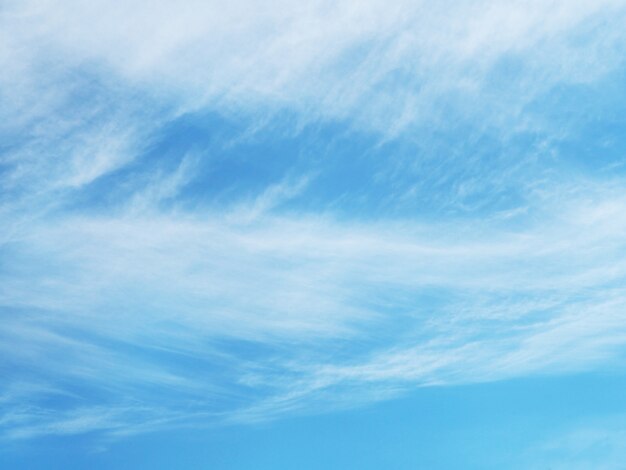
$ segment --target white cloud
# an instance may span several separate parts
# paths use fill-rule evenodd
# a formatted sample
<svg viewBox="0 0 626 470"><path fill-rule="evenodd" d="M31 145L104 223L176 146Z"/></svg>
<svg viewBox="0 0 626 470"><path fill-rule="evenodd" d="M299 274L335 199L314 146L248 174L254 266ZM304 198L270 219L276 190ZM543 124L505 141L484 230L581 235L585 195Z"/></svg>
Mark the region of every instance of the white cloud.
<svg viewBox="0 0 626 470"><path fill-rule="evenodd" d="M619 46L623 43L623 4L619 1L541 1L401 2L390 3L377 0L362 2L274 2L271 6L241 1L227 3L190 1L182 3L130 1L112 8L107 2L48 1L31 1L4 8L5 36L30 54L29 60L43 62L42 56L51 56L68 65L93 64L136 86L151 88L154 96L173 98L183 110L200 109L208 105L226 111L243 112L296 110L304 121L317 118L348 119L358 126L393 134L416 123L426 124L451 120L450 114L478 116L488 125L522 125L519 114L524 106L557 83L587 82L615 68L620 62ZM509 60L515 71L497 71ZM505 96L499 86L516 94ZM11 66L17 61L9 55Z"/></svg>
<svg viewBox="0 0 626 470"><path fill-rule="evenodd" d="M495 379L541 372L560 372L610 363L625 344L624 293L620 286L626 274L626 202L622 180L580 179L524 188L526 201L508 214L469 220L451 219L440 223L402 219L340 221L331 212L276 211L284 203L306 192L315 175L294 174L258 191L257 196L219 209L162 208L162 202L175 199L208 156L184 152L170 172L149 163L141 178L132 180L128 198L104 215L86 209L67 214L60 209L82 189L139 159L163 125L192 110L231 114L258 130L280 111L288 111L300 123L341 121L384 138L420 139L412 132L453 128L461 121L492 132L498 139L538 124L524 108L556 85L589 84L620 67L624 42L622 2L417 2L277 2L271 8L246 2L126 3L51 1L7 2L0 13L2 133L10 142L0 158L7 170L2 173L0 301L3 316L0 351L15 372L0 402L22 406L2 417L7 437L30 437L46 433L67 434L98 430L113 434L174 422L259 419L308 406L342 406L391 396L409 387ZM41 405L41 394L65 397L59 414ZM466 158L480 169L490 166L477 156L441 156L446 163ZM466 178L457 191L471 193L479 178ZM542 127L567 132L546 118Z"/></svg>
<svg viewBox="0 0 626 470"><path fill-rule="evenodd" d="M418 225L401 222L383 224L341 223L329 217L268 216L242 221L229 214L92 217L68 217L24 230L12 252L13 267L3 269L0 301L5 307L31 312L4 322L3 354L11 361L89 385L114 396L117 389L150 402L160 396L171 406L167 413L179 414L180 401L170 391L202 401L214 395L230 397L222 409L200 404L197 413L221 413L230 419L253 419L307 406L345 405L391 395L414 386L492 380L542 372L582 370L611 362L626 342L626 326L622 314L626 299L620 285L626 274L623 242L626 202L612 193L593 203L573 201L560 210L578 215L508 233L491 224ZM172 359L180 355L203 362L208 375L198 376L188 364ZM242 403L230 395L243 386ZM245 348L264 350L255 358Z"/></svg>

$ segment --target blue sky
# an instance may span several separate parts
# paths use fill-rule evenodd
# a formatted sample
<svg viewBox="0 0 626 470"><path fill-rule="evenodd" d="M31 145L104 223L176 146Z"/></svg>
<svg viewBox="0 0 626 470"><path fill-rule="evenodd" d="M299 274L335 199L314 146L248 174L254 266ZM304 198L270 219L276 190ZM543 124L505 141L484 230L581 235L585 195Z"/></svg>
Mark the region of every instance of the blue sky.
<svg viewBox="0 0 626 470"><path fill-rule="evenodd" d="M0 4L0 464L9 468L379 468L620 469L626 458L626 412L622 398L626 344L626 117L626 3L619 1L410 1L274 2L128 1L113 7L105 1L8 0Z"/></svg>

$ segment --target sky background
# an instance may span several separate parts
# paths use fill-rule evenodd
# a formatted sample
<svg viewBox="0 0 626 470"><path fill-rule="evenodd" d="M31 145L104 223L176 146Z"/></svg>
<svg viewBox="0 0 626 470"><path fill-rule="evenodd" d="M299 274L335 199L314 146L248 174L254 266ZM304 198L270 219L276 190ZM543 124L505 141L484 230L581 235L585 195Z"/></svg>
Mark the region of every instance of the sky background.
<svg viewBox="0 0 626 470"><path fill-rule="evenodd" d="M613 0L321 1L156 1L0 0L0 466L13 469L294 469L396 468L401 469L623 469L626 457L626 2Z"/></svg>

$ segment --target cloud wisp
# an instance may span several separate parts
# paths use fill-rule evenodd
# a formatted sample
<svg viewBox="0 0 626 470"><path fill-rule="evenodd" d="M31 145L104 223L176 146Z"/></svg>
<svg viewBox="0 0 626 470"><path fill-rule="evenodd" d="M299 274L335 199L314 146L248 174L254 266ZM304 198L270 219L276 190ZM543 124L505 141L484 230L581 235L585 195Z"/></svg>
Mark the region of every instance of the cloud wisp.
<svg viewBox="0 0 626 470"><path fill-rule="evenodd" d="M611 195L610 202L570 203L568 210L577 213L549 226L544 223L509 233L475 225L416 226L401 222L346 224L329 218L273 216L238 219L231 214L106 217L68 217L29 228L11 248L10 264L2 272L3 355L18 384L46 378L45 387L73 384L64 393L84 387L86 396L127 397L144 409L166 411L181 420L190 403L197 403L196 414L213 413L215 420L265 418L314 403L339 406L393 394L414 386L493 380L535 373L578 370L612 361L626 343L626 323L621 316L626 300L621 284L626 274L623 240L626 205ZM45 423L46 429L69 429Z"/></svg>
<svg viewBox="0 0 626 470"><path fill-rule="evenodd" d="M581 158L575 134L611 117L621 105L603 96L604 87L620 82L625 44L623 1L414 2L278 2L272 10L246 2L126 3L113 11L107 3L53 1L5 2L0 11L0 100L0 138L0 363L5 378L0 393L0 434L8 439L96 432L113 437L165 427L251 421L390 398L414 387L453 384L606 367L625 349L626 196L619 155L602 164ZM594 139L593 154L607 155L624 143L608 124ZM595 114L574 105L582 96L597 105Z"/></svg>

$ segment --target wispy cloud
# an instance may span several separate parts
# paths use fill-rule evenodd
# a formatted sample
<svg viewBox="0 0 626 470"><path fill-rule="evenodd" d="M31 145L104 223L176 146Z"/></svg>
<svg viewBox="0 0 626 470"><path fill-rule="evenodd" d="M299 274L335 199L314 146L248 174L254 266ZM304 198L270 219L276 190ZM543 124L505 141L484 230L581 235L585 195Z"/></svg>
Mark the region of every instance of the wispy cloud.
<svg viewBox="0 0 626 470"><path fill-rule="evenodd" d="M86 63L106 68L114 80L124 80L179 103L180 109L189 110L210 106L227 111L253 113L262 110L297 109L305 120L324 118L353 120L359 126L393 134L417 122L427 124L449 122L451 112L459 119L478 114L485 123L524 126L526 119L519 116L523 108L551 87L562 83L589 83L620 65L620 47L624 39L621 25L624 12L622 2L610 0L594 2L483 1L430 3L418 2L368 2L313 2L305 6L291 1L277 2L272 9L246 2L186 2L183 6L157 2L149 8L138 0L113 9L104 2L71 2L37 1L7 4L3 15L7 42L28 53L26 62L40 68L46 55L62 59L61 73L68 67ZM5 53L14 73L21 71L9 47ZM17 86L25 86L29 80L21 80Z"/></svg>
<svg viewBox="0 0 626 470"><path fill-rule="evenodd" d="M0 396L0 427L6 438L98 431L110 435L176 425L264 419L289 412L358 404L393 396L413 387L492 380L537 373L559 373L610 364L626 346L624 279L626 275L626 196L623 176L576 169L575 130L592 125L595 118L571 103L586 92L601 101L601 87L623 71L624 2L412 2L279 3L271 10L248 2L126 3L116 10L104 2L6 2L0 12L1 124L0 173L0 348L6 388ZM608 137L593 148L599 154L608 153ZM391 211L354 211L374 204ZM620 103L603 104L612 114Z"/></svg>
<svg viewBox="0 0 626 470"><path fill-rule="evenodd" d="M516 468L534 468L542 466L557 470L566 468L579 469L595 468L605 470L616 470L622 467L626 451L624 443L624 416L619 414L612 416L602 416L589 419L584 423L573 423L568 427L527 449L527 455Z"/></svg>
<svg viewBox="0 0 626 470"><path fill-rule="evenodd" d="M300 408L334 388L326 400L354 402L357 388L374 397L413 386L500 379L530 373L578 370L611 360L626 341L626 323L621 316L626 300L620 285L626 273L622 244L626 206L611 199L611 210L603 209L604 200L584 207L576 200L566 208L579 216L547 227L546 223L509 233L475 225L415 226L402 222L371 225L345 224L328 218L274 217L241 223L224 214L154 216L147 218L67 218L30 229L11 250L12 265L3 269L2 300L5 312L3 352L18 377L21 363L58 379L63 376L114 395L118 389L145 399L169 402L175 409L183 405L169 393L191 397L243 393L244 399L231 397L220 411L245 416L248 402L272 414L283 407Z"/></svg>

